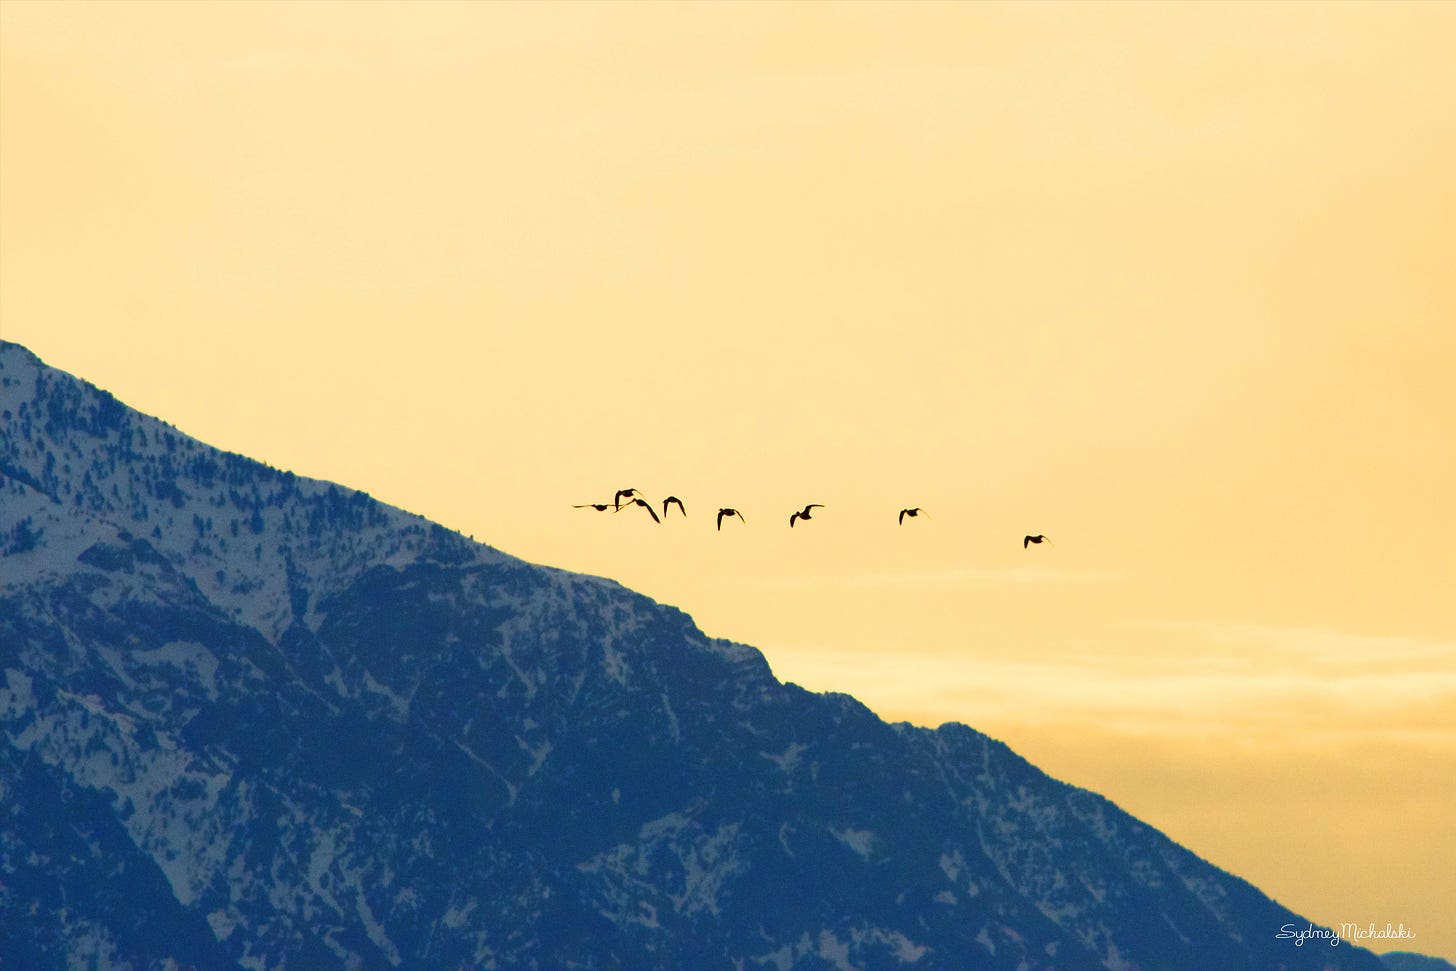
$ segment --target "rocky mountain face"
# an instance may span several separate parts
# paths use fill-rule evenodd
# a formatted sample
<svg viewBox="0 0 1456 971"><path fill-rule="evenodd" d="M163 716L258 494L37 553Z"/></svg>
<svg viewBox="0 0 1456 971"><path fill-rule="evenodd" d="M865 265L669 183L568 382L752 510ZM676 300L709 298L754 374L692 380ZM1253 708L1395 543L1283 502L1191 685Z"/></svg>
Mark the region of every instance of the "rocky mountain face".
<svg viewBox="0 0 1456 971"><path fill-rule="evenodd" d="M957 723L933 730L884 722L852 698L778 683L758 650L704 636L684 614L605 580L528 564L350 490L216 451L9 344L0 345L0 970L82 968L323 969L327 968L1024 969L1371 969L1380 961L1349 945L1296 947L1275 937L1281 925L1309 923L1094 794L1053 780L1000 743Z"/></svg>

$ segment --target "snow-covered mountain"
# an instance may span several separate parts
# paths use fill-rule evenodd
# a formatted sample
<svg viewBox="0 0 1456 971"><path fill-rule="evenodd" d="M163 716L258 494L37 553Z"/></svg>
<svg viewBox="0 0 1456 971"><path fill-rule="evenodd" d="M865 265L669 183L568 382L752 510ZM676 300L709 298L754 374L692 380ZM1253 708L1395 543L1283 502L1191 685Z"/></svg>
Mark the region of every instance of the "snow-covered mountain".
<svg viewBox="0 0 1456 971"><path fill-rule="evenodd" d="M685 615L606 580L528 564L356 492L215 450L43 363L17 344L0 344L0 970L77 968L568 968L1296 969L1381 967L1368 951L1276 938L1283 925L1309 923L1094 794L1053 780L998 742L956 723L933 730L883 722L854 699L777 682L758 650L704 636Z"/></svg>

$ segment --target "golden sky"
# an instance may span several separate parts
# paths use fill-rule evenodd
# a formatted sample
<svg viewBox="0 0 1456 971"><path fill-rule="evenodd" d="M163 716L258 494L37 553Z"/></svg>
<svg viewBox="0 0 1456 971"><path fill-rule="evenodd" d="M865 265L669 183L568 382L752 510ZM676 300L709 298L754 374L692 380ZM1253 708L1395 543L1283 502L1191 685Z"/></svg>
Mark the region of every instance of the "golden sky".
<svg viewBox="0 0 1456 971"><path fill-rule="evenodd" d="M1325 924L1405 922L1419 937L1400 946L1456 959L1456 836L1456 271L1456 4L44 3L4 0L0 24L0 334L212 444L356 487L532 561L608 576L690 613L708 633L760 646L781 679L854 694L890 720L961 721L1004 740L1057 777L1098 791L1297 911ZM690 518L664 523L569 508L628 487L684 498ZM715 532L710 512L726 504L748 519ZM790 531L787 515L809 501L827 507ZM895 524L904 505L933 516ZM1029 531L1057 544L1022 549Z"/></svg>

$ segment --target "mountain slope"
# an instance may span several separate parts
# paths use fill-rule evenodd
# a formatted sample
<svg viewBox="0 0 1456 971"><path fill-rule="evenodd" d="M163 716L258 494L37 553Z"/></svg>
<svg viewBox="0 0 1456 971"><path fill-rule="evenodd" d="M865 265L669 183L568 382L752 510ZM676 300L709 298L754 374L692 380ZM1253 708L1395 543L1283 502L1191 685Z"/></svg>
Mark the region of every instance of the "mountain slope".
<svg viewBox="0 0 1456 971"><path fill-rule="evenodd" d="M996 741L957 724L930 730L885 723L851 698L778 683L757 650L704 636L685 615L607 581L527 564L357 493L212 450L9 344L0 344L0 956L0 967L281 967L1066 968L1380 968L1372 954L1345 946L1294 948L1274 935L1298 917L1095 795L1051 779Z"/></svg>

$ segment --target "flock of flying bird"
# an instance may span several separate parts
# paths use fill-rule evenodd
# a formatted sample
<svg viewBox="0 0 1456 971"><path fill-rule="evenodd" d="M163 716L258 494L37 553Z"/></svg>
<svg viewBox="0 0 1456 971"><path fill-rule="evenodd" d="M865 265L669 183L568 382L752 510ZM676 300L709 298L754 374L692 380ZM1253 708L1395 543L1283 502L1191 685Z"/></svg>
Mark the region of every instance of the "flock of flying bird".
<svg viewBox="0 0 1456 971"><path fill-rule="evenodd" d="M647 510L653 521L660 524L667 515L671 506L675 504L682 515L686 516L685 506L677 496L669 496L662 501L662 517L658 515L652 504L636 488L618 489L612 502L576 504L572 508L589 508L599 512L610 510L618 513L624 508L623 500L629 500L625 508L639 506ZM798 520L811 521L813 509L824 508L823 504L809 503L802 510L794 511L788 519L791 529ZM730 507L720 507L717 512L716 527L720 531L725 517L736 517L746 524L746 520L738 510ZM897 522L902 526L906 517L914 518L923 514L929 519L929 515L922 507L901 508ZM1025 535L1023 542L1024 549L1033 544L1052 543L1044 534Z"/></svg>

